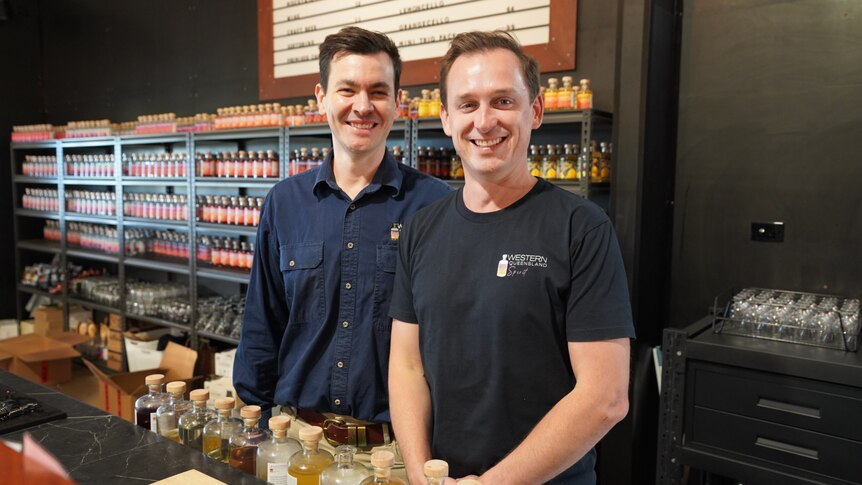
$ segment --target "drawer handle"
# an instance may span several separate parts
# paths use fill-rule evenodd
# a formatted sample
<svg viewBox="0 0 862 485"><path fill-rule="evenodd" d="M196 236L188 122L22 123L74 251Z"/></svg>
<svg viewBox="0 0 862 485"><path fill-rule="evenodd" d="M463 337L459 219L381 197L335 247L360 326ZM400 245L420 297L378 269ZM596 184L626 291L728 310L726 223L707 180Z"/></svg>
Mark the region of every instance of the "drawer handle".
<svg viewBox="0 0 862 485"><path fill-rule="evenodd" d="M815 460L819 460L819 451L794 445L773 440L761 437L757 437L754 445L778 451L803 457Z"/></svg>
<svg viewBox="0 0 862 485"><path fill-rule="evenodd" d="M759 398L757 404L758 407L780 411L819 419L821 415L820 409L783 402L773 400L764 398Z"/></svg>

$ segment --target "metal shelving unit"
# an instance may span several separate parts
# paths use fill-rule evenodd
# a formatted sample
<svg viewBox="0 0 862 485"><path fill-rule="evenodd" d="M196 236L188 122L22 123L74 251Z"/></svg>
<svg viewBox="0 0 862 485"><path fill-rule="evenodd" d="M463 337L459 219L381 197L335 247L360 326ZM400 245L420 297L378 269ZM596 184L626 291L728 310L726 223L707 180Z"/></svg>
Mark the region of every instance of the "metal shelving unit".
<svg viewBox="0 0 862 485"><path fill-rule="evenodd" d="M12 143L10 152L13 204L18 207L25 186L56 186L59 200L63 202L68 187L100 186L115 193L117 216L102 216L68 213L63 203L55 212L14 209L13 224L16 236L16 276L23 273L22 251L29 256L48 255L66 269L68 258L85 259L115 265L121 288L116 308L75 297L65 286L62 293L51 295L44 291L18 284L18 293L46 296L64 303L64 318L68 319L68 305L74 304L121 315L123 330L129 318L188 332L193 346L198 346L198 337L236 345L238 341L230 337L197 330L193 325L181 324L158 318L136 315L127 311L125 290L128 271L145 269L188 278L192 323L197 319L198 281L244 285L248 284L248 270L216 267L197 263L197 235L224 235L251 238L256 237L257 227L195 222L195 203L198 189L229 189L233 191L268 190L287 176L292 137L327 137L331 134L327 124L291 127L231 130L159 135L136 135L77 139L49 140L42 142ZM67 222L73 221L116 226L119 241L125 241L125 228L169 229L187 232L189 240L189 259L128 256L122 243L118 254L108 254L66 245ZM213 146L220 150L225 143L245 150L247 143L270 146L278 154L281 177L275 178L233 178L197 177L195 173L195 154ZM182 190L188 200L189 221L169 221L127 217L123 215L124 194L142 188L166 187L169 192ZM186 177L155 178L123 176L122 155L127 151L140 151L148 147L158 152L185 152L189 163ZM114 154L114 176L95 178L65 176L64 154L89 151ZM395 120L389 139L401 139L408 162L415 167L416 151L423 134L443 131L439 119ZM600 111L546 112L544 125L580 124L579 137L588 143L595 123L610 122L612 115ZM27 151L57 156L56 177L31 177L16 173ZM59 220L61 242L31 239L35 234L20 240L22 224L39 224L34 220ZM555 181L559 185L574 191L582 186L577 182ZM20 295L17 299L19 320L23 318L23 304ZM464 182L448 181L456 186Z"/></svg>

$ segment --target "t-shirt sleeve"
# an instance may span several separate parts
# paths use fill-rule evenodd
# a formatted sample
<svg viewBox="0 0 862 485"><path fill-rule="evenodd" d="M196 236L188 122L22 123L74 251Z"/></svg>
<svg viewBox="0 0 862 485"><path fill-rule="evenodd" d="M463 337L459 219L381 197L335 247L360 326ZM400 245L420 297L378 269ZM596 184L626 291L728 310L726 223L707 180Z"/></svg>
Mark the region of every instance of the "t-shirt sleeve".
<svg viewBox="0 0 862 485"><path fill-rule="evenodd" d="M604 340L624 337L635 338L635 333L632 318L626 276L619 246L613 227L608 219L583 232L583 237L572 238L572 276L570 292L567 303L566 324L567 340L571 342Z"/></svg>
<svg viewBox="0 0 862 485"><path fill-rule="evenodd" d="M418 323L418 319L416 315L413 301L412 284L411 285L412 278L410 260L411 245L410 240L411 231L409 221L401 231L401 235L392 298L390 305L390 309L389 316L394 319L409 323Z"/></svg>

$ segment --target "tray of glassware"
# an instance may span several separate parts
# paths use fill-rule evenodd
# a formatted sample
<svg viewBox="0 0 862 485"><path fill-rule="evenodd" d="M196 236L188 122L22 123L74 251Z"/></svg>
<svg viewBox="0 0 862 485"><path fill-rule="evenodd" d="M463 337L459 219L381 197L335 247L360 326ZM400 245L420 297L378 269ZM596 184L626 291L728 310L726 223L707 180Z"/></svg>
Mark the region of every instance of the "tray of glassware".
<svg viewBox="0 0 862 485"><path fill-rule="evenodd" d="M737 291L732 289L716 297L713 312L713 330L717 333L746 336L831 348L854 352L858 349L860 328L860 299L839 296L760 288L747 288Z"/></svg>

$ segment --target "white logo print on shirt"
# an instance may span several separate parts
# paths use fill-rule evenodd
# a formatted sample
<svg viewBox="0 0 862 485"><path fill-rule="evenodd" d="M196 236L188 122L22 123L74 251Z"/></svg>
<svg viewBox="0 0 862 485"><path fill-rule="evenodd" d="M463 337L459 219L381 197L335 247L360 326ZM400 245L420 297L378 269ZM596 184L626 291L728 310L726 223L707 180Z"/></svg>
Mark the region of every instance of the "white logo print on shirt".
<svg viewBox="0 0 862 485"><path fill-rule="evenodd" d="M501 278L515 276L522 276L526 275L530 267L548 268L548 257L539 255L521 254L503 254L497 266L496 276Z"/></svg>

